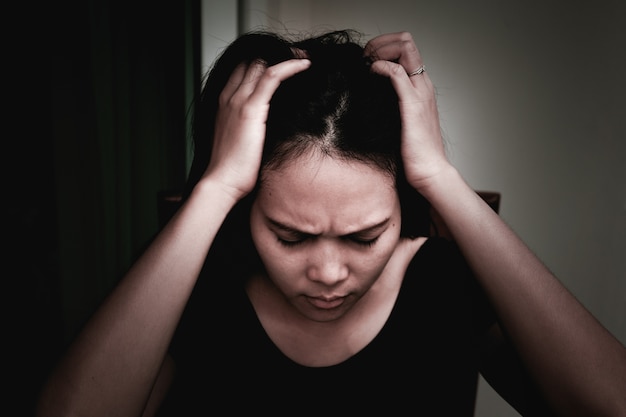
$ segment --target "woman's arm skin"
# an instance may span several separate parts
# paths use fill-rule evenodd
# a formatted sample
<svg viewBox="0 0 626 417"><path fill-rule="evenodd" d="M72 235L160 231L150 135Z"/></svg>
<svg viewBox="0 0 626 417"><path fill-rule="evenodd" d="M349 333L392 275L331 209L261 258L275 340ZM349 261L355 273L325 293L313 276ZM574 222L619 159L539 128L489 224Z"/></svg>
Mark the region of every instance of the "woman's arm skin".
<svg viewBox="0 0 626 417"><path fill-rule="evenodd" d="M290 60L268 68L261 62L238 66L220 97L213 156L205 174L186 201L103 303L78 336L43 389L38 406L38 415L42 417L101 416L141 416L146 405L164 360L171 339L217 231L233 205L253 188L258 174L265 131L265 122L270 99L281 81L309 67L309 60Z"/></svg>
<svg viewBox="0 0 626 417"><path fill-rule="evenodd" d="M374 38L366 47L366 54L379 59L372 66L373 70L390 78L398 93L403 117L403 156L408 180L432 205L442 217L494 306L500 322L536 382L553 408L565 416L626 416L626 348L588 312L502 220L474 191L448 161L443 148L433 87L427 73L408 77L407 73L422 65L420 54L408 33L395 33Z"/></svg>

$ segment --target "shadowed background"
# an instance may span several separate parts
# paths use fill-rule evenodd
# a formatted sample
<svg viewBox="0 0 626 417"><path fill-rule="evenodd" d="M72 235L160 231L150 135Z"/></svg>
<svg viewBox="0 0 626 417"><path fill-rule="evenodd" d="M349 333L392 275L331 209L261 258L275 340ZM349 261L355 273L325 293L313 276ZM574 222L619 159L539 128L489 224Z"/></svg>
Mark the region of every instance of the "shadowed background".
<svg viewBox="0 0 626 417"><path fill-rule="evenodd" d="M187 115L203 73L221 50L243 30L262 28L312 33L330 29L354 28L364 33L365 40L381 33L405 30L413 34L437 90L443 128L451 159L475 189L498 191L503 195L499 213L608 329L626 343L626 137L626 3L620 0L577 1L455 0L316 1L94 1L65 0L60 2L25 3L5 15L16 20L16 29L7 38L10 48L6 66L13 71L8 78L11 133L5 132L4 166L9 210L6 257L9 304L9 344L17 367L15 400L30 407L41 380L76 332L157 230L156 196L159 191L181 186L190 160ZM476 415L480 417L517 415L481 382Z"/></svg>

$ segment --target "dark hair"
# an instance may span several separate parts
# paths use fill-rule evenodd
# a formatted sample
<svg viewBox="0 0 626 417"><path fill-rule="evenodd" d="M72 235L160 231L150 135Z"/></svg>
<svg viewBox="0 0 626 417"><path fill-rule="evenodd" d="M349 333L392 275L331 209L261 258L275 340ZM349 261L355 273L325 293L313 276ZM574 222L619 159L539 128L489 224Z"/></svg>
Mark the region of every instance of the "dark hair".
<svg viewBox="0 0 626 417"><path fill-rule="evenodd" d="M298 56L299 50L305 51L312 64L310 68L284 81L279 87L271 100L261 170L275 169L299 155L312 149L337 158L360 161L378 168L395 178L402 209L401 235L411 237L427 234L429 221L427 202L406 182L400 154L401 123L397 96L390 80L370 71L370 61L363 56L363 46L359 43L360 33L349 30L329 32L318 36L294 40L267 32L250 32L236 39L221 55L206 78L194 112L193 125L194 157L185 192L185 199L204 173L210 159L219 94L236 66L241 63L261 59L270 66ZM249 232L249 214L254 192L239 203L229 215L213 246L224 245L224 252L219 255L221 259L233 253L238 253L235 264L259 265ZM240 258L243 252L254 254L255 260Z"/></svg>

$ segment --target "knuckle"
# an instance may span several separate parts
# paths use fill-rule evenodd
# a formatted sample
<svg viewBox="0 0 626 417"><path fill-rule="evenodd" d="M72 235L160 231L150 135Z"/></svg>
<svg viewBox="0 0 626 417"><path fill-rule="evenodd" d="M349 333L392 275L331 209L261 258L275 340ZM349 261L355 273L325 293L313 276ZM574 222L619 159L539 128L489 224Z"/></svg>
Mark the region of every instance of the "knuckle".
<svg viewBox="0 0 626 417"><path fill-rule="evenodd" d="M238 92L231 94L227 94L224 92L219 96L218 101L219 107L225 109L233 109L241 107L245 100L242 96L242 94Z"/></svg>
<svg viewBox="0 0 626 417"><path fill-rule="evenodd" d="M247 120L245 119L250 119L256 117L259 113L259 109L254 105L248 101L246 101L239 106L239 114L242 119Z"/></svg>
<svg viewBox="0 0 626 417"><path fill-rule="evenodd" d="M276 67L267 67L263 75L265 77L272 79L278 78L279 74L278 75L279 72Z"/></svg>
<svg viewBox="0 0 626 417"><path fill-rule="evenodd" d="M393 65L390 68L392 75L405 75L406 71L405 70L401 65L397 64Z"/></svg>
<svg viewBox="0 0 626 417"><path fill-rule="evenodd" d="M399 35L401 41L406 42L413 42L413 38L410 32L406 31L402 31Z"/></svg>
<svg viewBox="0 0 626 417"><path fill-rule="evenodd" d="M253 63L250 68L251 74L251 80L260 79L267 70L267 68L263 62L263 61L258 60Z"/></svg>
<svg viewBox="0 0 626 417"><path fill-rule="evenodd" d="M230 96L224 91L222 91L219 96L218 99L218 103L219 107L223 107L227 106L230 100Z"/></svg>
<svg viewBox="0 0 626 417"><path fill-rule="evenodd" d="M413 37L410 32L401 32L400 36L400 40L402 44L403 48L410 52L412 52L417 51L417 47L414 41Z"/></svg>
<svg viewBox="0 0 626 417"><path fill-rule="evenodd" d="M409 41L411 42L405 42L404 45L405 49L409 52L413 53L418 51L417 47L413 41Z"/></svg>

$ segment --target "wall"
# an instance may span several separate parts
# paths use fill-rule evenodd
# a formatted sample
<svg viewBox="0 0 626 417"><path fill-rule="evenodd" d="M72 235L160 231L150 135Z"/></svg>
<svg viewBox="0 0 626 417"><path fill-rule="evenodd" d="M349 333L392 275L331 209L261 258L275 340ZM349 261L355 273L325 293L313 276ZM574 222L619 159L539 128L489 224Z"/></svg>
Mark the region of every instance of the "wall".
<svg viewBox="0 0 626 417"><path fill-rule="evenodd" d="M474 188L500 191L502 195L501 215L595 316L622 341L626 343L626 141L626 83L622 75L626 73L626 3L622 1L600 0L594 2L487 0L464 2L451 0L311 1L250 0L241 2L239 30L270 27L279 30L315 32L328 29L353 28L360 30L369 38L381 33L406 30L413 34L437 89L442 121L451 159ZM517 415L481 381L477 412L480 417ZM221 40L230 42L235 34L229 34ZM215 7L215 2L205 1L205 7Z"/></svg>

